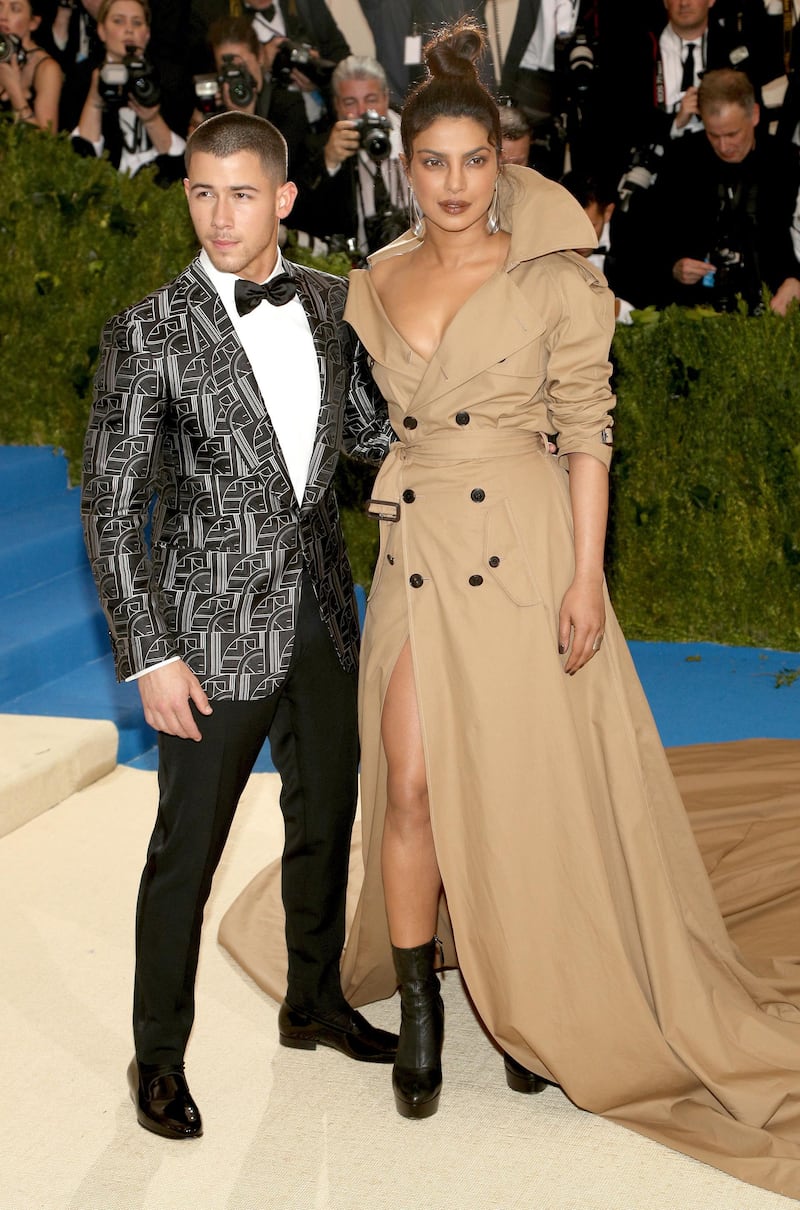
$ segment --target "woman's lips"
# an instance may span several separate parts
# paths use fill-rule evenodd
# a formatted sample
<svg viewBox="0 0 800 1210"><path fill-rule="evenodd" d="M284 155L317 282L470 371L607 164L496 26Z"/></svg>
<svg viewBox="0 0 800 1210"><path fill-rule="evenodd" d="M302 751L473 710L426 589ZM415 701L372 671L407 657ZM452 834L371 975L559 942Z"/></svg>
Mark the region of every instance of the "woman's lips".
<svg viewBox="0 0 800 1210"><path fill-rule="evenodd" d="M448 214L459 214L468 209L469 204L465 202L457 202L451 201L449 202L440 203L440 207Z"/></svg>

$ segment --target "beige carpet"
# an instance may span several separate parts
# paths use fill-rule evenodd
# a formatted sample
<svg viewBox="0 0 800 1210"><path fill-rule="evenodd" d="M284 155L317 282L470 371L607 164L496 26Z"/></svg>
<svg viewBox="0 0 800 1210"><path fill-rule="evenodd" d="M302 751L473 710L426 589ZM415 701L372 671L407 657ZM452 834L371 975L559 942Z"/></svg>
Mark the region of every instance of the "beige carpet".
<svg viewBox="0 0 800 1210"><path fill-rule="evenodd" d="M276 1007L215 944L218 918L246 882L281 847L276 776L254 777L240 808L208 913L198 986L198 1020L187 1058L191 1086L204 1114L206 1136L197 1142L171 1143L147 1134L136 1123L123 1078L131 1050L129 1024L134 900L155 800L155 775L120 768L0 840L2 1092L0 1096L0 1210L512 1210L777 1210L797 1203L748 1186L572 1107L556 1088L527 1099L505 1087L500 1059L475 1022L456 975L448 974L443 985L447 1009L445 1087L438 1115L427 1122L405 1122L394 1111L387 1067L353 1064L332 1051L294 1052L276 1046ZM393 1027L398 1012L394 1000L366 1010L374 1022Z"/></svg>

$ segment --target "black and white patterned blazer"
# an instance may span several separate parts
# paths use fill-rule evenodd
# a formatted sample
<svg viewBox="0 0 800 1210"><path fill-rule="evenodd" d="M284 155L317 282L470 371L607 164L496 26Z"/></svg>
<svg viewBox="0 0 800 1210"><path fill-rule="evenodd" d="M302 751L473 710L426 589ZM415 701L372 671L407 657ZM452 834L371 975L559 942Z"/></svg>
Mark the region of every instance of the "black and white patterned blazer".
<svg viewBox="0 0 800 1210"><path fill-rule="evenodd" d="M391 439L385 407L372 382L363 350L342 317L348 287L343 280L308 268L290 265L311 328L319 364L322 400L304 500L299 506L277 438L248 360L219 296L196 259L176 279L110 320L103 331L94 400L84 449L82 514L87 550L110 632L119 680L178 655L194 671L211 700L250 700L273 693L286 675L292 652L303 564L313 579L323 616L345 669L356 667L359 635L351 577L331 482L340 449L378 462ZM145 527L154 496L150 550L145 541Z"/></svg>

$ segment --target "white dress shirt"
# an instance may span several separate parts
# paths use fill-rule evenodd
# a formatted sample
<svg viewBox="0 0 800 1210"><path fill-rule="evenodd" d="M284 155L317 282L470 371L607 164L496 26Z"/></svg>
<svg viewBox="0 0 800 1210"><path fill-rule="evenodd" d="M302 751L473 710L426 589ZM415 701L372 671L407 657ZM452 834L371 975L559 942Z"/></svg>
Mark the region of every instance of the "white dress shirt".
<svg viewBox="0 0 800 1210"><path fill-rule="evenodd" d="M236 275L216 270L204 249L200 254L200 264L220 297L247 356L282 451L297 500L301 503L305 492L309 465L313 450L321 402L321 382L316 351L307 316L298 296L282 306L276 306L265 300L243 317L238 314L234 297ZM176 655L153 667L134 674L127 680L133 680L177 660ZM268 280L286 270L279 256L277 263Z"/></svg>
<svg viewBox="0 0 800 1210"><path fill-rule="evenodd" d="M118 170L131 176L142 167L154 161L160 154L150 141L144 125L130 107L124 106L118 110L118 118L123 142L123 146ZM171 142L166 154L170 156L179 156L185 150L185 140L170 130ZM101 134L100 140L91 143L97 157L102 157L105 144L105 137ZM71 137L81 137L79 124L71 133Z"/></svg>
<svg viewBox="0 0 800 1210"><path fill-rule="evenodd" d="M357 190L358 246L363 249L367 248L364 221L365 216L370 217L375 214L374 199L374 173L380 171L387 189L391 204L398 209L405 209L408 204L408 191L406 175L401 166L402 143L400 135L400 117L393 109L386 113L389 121L390 155L381 162L374 161L362 147L357 153L358 169ZM336 176L342 169L343 165L338 163L332 171L328 169L329 176Z"/></svg>
<svg viewBox="0 0 800 1210"><path fill-rule="evenodd" d="M533 34L520 63L520 69L554 71L555 67L555 42L557 37L569 37L574 33L578 19L579 0L542 0Z"/></svg>
<svg viewBox="0 0 800 1210"><path fill-rule="evenodd" d="M705 52L706 36L684 41L668 22L660 36L659 41L660 56L663 72L666 111L672 113L676 112L684 95L684 91L681 87L685 59L690 40L694 44L694 86L699 86L700 74L705 68ZM670 138L677 138L687 133L695 133L703 130L703 124L698 115L693 115L684 127L678 128L674 121L670 131Z"/></svg>

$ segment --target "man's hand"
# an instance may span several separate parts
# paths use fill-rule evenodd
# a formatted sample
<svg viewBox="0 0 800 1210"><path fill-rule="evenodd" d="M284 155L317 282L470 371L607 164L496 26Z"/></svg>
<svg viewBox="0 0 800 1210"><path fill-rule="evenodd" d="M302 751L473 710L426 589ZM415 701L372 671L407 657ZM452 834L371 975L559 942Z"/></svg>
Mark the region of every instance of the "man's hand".
<svg viewBox="0 0 800 1210"><path fill-rule="evenodd" d="M790 303L794 300L800 300L800 280L793 277L786 278L772 298L770 302L770 310L784 317Z"/></svg>
<svg viewBox="0 0 800 1210"><path fill-rule="evenodd" d="M716 267L711 263L686 257L680 259L673 265L672 274L674 279L683 285L696 285L708 272L716 272Z"/></svg>
<svg viewBox="0 0 800 1210"><path fill-rule="evenodd" d="M360 134L354 127L353 121L349 119L344 119L335 123L330 132L324 151L324 158L329 171L333 172L347 159L357 153L360 143Z"/></svg>
<svg viewBox="0 0 800 1210"><path fill-rule="evenodd" d="M198 711L207 716L213 712L206 695L197 678L183 661L174 661L144 674L137 681L146 719L149 725L161 732L181 738L200 741L202 737L192 714L189 702L193 702Z"/></svg>
<svg viewBox="0 0 800 1210"><path fill-rule="evenodd" d="M692 85L685 93L681 101L675 117L675 124L678 129L683 129L691 120L691 118L699 113L698 98L698 88Z"/></svg>

